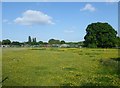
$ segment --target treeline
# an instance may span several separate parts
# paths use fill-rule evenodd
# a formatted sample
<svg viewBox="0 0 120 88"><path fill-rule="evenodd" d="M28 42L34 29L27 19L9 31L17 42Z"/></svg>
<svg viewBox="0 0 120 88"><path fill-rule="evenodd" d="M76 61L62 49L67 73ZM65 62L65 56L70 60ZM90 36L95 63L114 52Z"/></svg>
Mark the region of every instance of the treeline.
<svg viewBox="0 0 120 88"><path fill-rule="evenodd" d="M64 44L75 45L76 44L80 46L83 46L83 41L79 42L66 42L63 40L49 39L49 41L48 42L40 41L37 42L37 38L31 38L31 36L29 36L28 39L28 41L26 42L12 41L8 39L4 40L2 40L2 43L0 40L0 44L3 45L16 46L23 46L27 45L31 46L36 45L54 45L52 44L57 45L58 44L59 45Z"/></svg>
<svg viewBox="0 0 120 88"><path fill-rule="evenodd" d="M13 41L12 42L8 39L0 41L0 44L5 45L16 45L20 46L27 45L31 46L34 45L50 45L57 44L55 45L59 44L57 45L64 44L73 45L74 48L75 46L75 45L84 47L95 48L111 48L115 47L120 48L120 37L118 36L117 35L117 31L115 31L115 30L110 24L106 23L96 22L98 23L92 23L87 26L86 31L86 35L84 37L84 41L78 42L67 42L63 40L49 39L49 41L48 42L38 41L38 43L36 38L31 38L31 36L28 37L28 41L25 42Z"/></svg>
<svg viewBox="0 0 120 88"><path fill-rule="evenodd" d="M32 45L47 44L65 44L65 41L63 39L62 41L54 39L51 39L47 42L45 42L41 41L37 42L36 38L31 38L31 35L30 37L29 35L27 44Z"/></svg>

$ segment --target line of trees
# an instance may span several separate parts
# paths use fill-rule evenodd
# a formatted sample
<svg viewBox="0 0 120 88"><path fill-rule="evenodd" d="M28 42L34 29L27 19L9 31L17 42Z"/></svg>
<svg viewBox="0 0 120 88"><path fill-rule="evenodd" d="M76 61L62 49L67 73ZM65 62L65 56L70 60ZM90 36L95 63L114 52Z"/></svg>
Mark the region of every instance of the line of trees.
<svg viewBox="0 0 120 88"><path fill-rule="evenodd" d="M23 42L21 43L17 41L14 41L12 42L8 39L0 41L0 44L5 45L20 45L18 46L25 45L41 45L39 44L45 45L50 44L48 45L57 44L76 44L84 47L95 48L109 48L116 47L120 47L120 37L118 36L117 35L117 31L115 31L115 30L110 24L106 23L96 22L98 23L92 23L87 26L86 31L86 35L84 37L85 41L77 42L66 42L63 40L49 39L49 41L48 42L38 41L38 43L36 38L31 38L31 36L28 37L28 41L27 42Z"/></svg>
<svg viewBox="0 0 120 88"><path fill-rule="evenodd" d="M32 45L38 45L38 43L36 39L37 38L31 38L31 35L30 37L29 35L27 44Z"/></svg>
<svg viewBox="0 0 120 88"><path fill-rule="evenodd" d="M38 43L36 38L31 38L31 35L30 37L29 35L28 40L27 42L24 42L12 41L8 39L4 40L2 40L2 43L0 40L0 44L5 45L16 46L20 46L24 45L22 46L27 45L31 46L34 45L46 45L59 44L59 45L62 44L67 44L72 45L77 44L82 46L83 45L83 41L81 42L66 42L63 40L49 39L48 42L38 41Z"/></svg>

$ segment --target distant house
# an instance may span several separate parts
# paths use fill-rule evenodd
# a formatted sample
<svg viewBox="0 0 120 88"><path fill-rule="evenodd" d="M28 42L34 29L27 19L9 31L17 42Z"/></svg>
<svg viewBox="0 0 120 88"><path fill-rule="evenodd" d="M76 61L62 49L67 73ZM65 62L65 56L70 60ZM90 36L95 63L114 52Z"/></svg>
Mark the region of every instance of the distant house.
<svg viewBox="0 0 120 88"><path fill-rule="evenodd" d="M67 48L71 46L68 44L63 44L58 47L64 48Z"/></svg>

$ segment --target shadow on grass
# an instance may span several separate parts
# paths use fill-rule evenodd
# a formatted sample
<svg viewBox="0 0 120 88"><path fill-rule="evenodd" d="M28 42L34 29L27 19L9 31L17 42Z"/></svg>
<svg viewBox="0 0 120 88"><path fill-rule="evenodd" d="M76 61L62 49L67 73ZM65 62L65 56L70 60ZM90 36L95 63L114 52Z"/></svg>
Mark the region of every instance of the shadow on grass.
<svg viewBox="0 0 120 88"><path fill-rule="evenodd" d="M118 75L119 79L120 77L120 57L116 58L104 59L100 59L99 61L100 65L102 68L102 70L99 70L98 73L105 74L113 74L114 76L114 74Z"/></svg>

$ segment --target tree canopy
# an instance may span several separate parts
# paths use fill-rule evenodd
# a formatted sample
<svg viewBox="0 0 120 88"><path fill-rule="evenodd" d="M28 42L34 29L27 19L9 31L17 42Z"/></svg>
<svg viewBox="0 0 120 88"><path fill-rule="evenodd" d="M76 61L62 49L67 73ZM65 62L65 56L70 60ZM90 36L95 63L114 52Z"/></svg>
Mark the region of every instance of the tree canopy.
<svg viewBox="0 0 120 88"><path fill-rule="evenodd" d="M14 41L10 44L15 45L21 45L21 43L17 41Z"/></svg>
<svg viewBox="0 0 120 88"><path fill-rule="evenodd" d="M47 42L50 44L60 44L60 40L51 39Z"/></svg>
<svg viewBox="0 0 120 88"><path fill-rule="evenodd" d="M93 23L87 26L86 31L87 33L84 38L85 39L84 44L86 47L99 47L103 48L114 47L116 46L116 40L117 42L116 38L117 40L116 34L117 36L117 31L115 31L115 30L111 25L107 23L103 23L97 22L98 23Z"/></svg>
<svg viewBox="0 0 120 88"><path fill-rule="evenodd" d="M65 44L65 41L63 40L61 40L61 44Z"/></svg>
<svg viewBox="0 0 120 88"><path fill-rule="evenodd" d="M4 40L2 40L2 45L10 45L11 43L12 42L8 39Z"/></svg>

